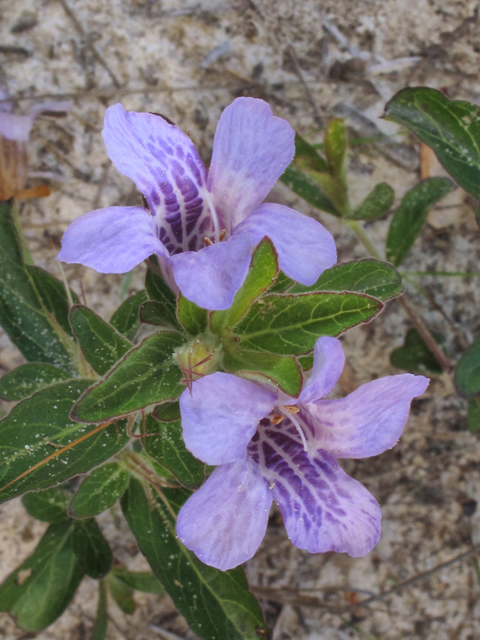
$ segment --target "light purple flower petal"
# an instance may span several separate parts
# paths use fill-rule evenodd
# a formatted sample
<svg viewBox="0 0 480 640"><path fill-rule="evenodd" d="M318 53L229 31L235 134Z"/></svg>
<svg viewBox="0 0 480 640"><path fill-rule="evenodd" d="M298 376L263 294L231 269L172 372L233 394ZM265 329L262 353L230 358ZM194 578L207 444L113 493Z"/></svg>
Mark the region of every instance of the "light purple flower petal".
<svg viewBox="0 0 480 640"><path fill-rule="evenodd" d="M185 252L172 256L170 262L177 285L185 297L201 307L213 310L228 309L231 305L236 293L243 283L248 272L251 258L251 244L247 236L237 236L223 242L215 243L196 252Z"/></svg>
<svg viewBox="0 0 480 640"><path fill-rule="evenodd" d="M188 388L181 394L180 407L182 420L183 436L186 446L197 458L210 465L225 464L243 458L247 446L257 428L259 421L271 412L276 400L276 394L254 383L232 375L221 372L216 372L193 382L191 393Z"/></svg>
<svg viewBox="0 0 480 640"><path fill-rule="evenodd" d="M21 115L12 113L5 111L0 111L0 135L7 139L22 142L26 142L28 141L34 118L28 115Z"/></svg>
<svg viewBox="0 0 480 640"><path fill-rule="evenodd" d="M249 560L255 553L265 535L272 498L271 492L254 464L246 456L234 463L217 467L207 481L185 504L180 511L177 520L177 535L180 541L197 555L202 562L223 571L233 568Z"/></svg>
<svg viewBox="0 0 480 640"><path fill-rule="evenodd" d="M101 273L126 273L154 253L168 258L168 253L157 237L154 218L145 210L139 207L110 207L88 213L74 220L67 229L62 240L62 248L56 259L69 263L78 263L92 268Z"/></svg>
<svg viewBox="0 0 480 640"><path fill-rule="evenodd" d="M295 150L294 132L288 122L273 115L269 105L262 100L251 98L237 98L233 103L226 107L221 116L216 131L211 164L208 176L208 185L216 210L220 217L230 223L229 232L248 215L259 206L293 158Z"/></svg>
<svg viewBox="0 0 480 640"><path fill-rule="evenodd" d="M334 457L323 451L318 451L313 454L305 452L294 428L288 428L283 422L277 427L260 429L249 447L249 452L254 460L258 459L261 473L272 488L273 497L280 509L290 540L298 547L315 554L330 551L345 552L354 557L365 555L373 548L380 536L381 511L377 502L364 486L346 474L340 467Z"/></svg>
<svg viewBox="0 0 480 640"><path fill-rule="evenodd" d="M333 237L319 222L290 208L279 204L265 203L257 209L234 230L234 236L248 234L253 245L258 244L264 236L268 236L272 241L278 254L279 268L289 277L305 285L310 285L314 284L323 271L331 267L336 261L336 249Z"/></svg>
<svg viewBox="0 0 480 640"><path fill-rule="evenodd" d="M423 394L430 382L426 377L409 374L404 374L381 378L365 384L345 398L337 400L323 400L308 406L308 413L311 417L310 423L315 431L314 441L316 448L324 449L340 458L363 458L377 455L394 446L400 437L407 421L412 399Z"/></svg>
<svg viewBox="0 0 480 640"><path fill-rule="evenodd" d="M160 239L171 255L179 251L196 251L203 245L203 238L212 234L212 220L202 194L206 189L206 171L193 143L178 127L169 123L158 115L125 111L120 103L106 110L103 136L108 154L117 169L134 181L137 187L144 195L151 211L156 217L160 232Z"/></svg>
<svg viewBox="0 0 480 640"><path fill-rule="evenodd" d="M317 339L314 350L314 363L310 378L306 381L297 403L311 403L325 397L332 391L344 368L345 358L341 344L339 340L335 338L325 336Z"/></svg>

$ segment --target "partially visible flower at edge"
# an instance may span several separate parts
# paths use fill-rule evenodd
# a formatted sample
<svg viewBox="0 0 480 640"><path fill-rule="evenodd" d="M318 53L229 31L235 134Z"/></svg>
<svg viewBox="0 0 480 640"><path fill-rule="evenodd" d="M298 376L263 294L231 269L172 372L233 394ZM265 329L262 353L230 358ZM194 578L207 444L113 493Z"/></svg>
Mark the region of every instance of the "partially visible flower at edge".
<svg viewBox="0 0 480 640"><path fill-rule="evenodd" d="M128 112L119 103L106 110L103 136L108 155L118 170L133 180L148 204L148 210L140 207L111 207L90 212L73 221L63 237L59 260L91 267L102 273L125 273L153 254L157 254L164 276L172 288L200 306L215 310L229 308L248 271L252 249L265 235L271 239L277 251L280 269L293 279L307 285L313 284L323 271L336 263L336 251L333 237L320 223L283 205L262 202L295 155L294 133L287 121L274 116L267 102L251 98L238 98L223 111L216 130L211 164L208 174L191 140L177 127L156 114Z"/></svg>
<svg viewBox="0 0 480 640"><path fill-rule="evenodd" d="M222 570L227 570L251 559L265 535L272 499L279 505L289 538L298 547L313 553L332 551L345 552L354 557L366 555L379 540L381 513L378 503L363 485L346 474L338 464L337 458L361 459L377 455L397 444L408 418L411 400L423 394L429 383L426 377L407 374L384 377L363 385L343 399L322 399L332 391L343 369L344 356L340 342L336 338L322 337L316 341L312 374L298 398L292 398L230 374L217 372L192 383L192 391L186 390L180 400L183 434L187 448L199 459L210 465L219 465L201 488L189 498L180 511L177 522L177 537L205 563Z"/></svg>
<svg viewBox="0 0 480 640"><path fill-rule="evenodd" d="M30 189L25 189L28 177L28 142L33 122L41 112L67 112L72 106L72 102L47 102L33 105L25 115L18 114L13 112L14 106L4 89L0 87L0 201L4 201L12 197L19 199L25 199L31 197L44 196L50 193L48 186L44 185Z"/></svg>

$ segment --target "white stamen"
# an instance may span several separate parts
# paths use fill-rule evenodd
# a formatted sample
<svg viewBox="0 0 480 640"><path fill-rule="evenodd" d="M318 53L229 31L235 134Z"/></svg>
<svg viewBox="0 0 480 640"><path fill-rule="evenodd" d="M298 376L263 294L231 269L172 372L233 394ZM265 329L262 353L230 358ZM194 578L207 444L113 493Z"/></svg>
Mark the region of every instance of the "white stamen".
<svg viewBox="0 0 480 640"><path fill-rule="evenodd" d="M208 191L204 191L203 194L209 206L214 226L215 241L217 244L220 240L220 231L218 219L216 212L211 199L210 195Z"/></svg>
<svg viewBox="0 0 480 640"><path fill-rule="evenodd" d="M296 418L287 410L283 406L278 406L279 411L286 417L292 421L298 432L300 436L303 446L305 452L308 452L308 447L304 432L301 426Z"/></svg>

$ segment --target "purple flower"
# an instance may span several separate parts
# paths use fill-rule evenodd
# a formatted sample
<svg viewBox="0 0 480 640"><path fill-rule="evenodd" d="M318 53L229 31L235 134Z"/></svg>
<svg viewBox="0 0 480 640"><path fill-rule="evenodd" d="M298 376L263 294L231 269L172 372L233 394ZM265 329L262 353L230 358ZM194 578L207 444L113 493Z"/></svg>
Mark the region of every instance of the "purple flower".
<svg viewBox="0 0 480 640"><path fill-rule="evenodd" d="M259 99L238 98L222 112L215 135L212 161L208 174L191 140L177 127L158 115L125 111L120 104L107 108L103 135L109 157L121 172L132 179L145 198L149 210L139 207L111 207L94 211L75 220L66 231L58 259L91 267L102 273L125 273L156 252L166 279L174 290L178 287L186 298L203 307L216 310L229 308L248 271L252 249L265 235L271 239L277 250L280 268L290 277L304 284L312 285L322 272L336 262L336 251L332 236L320 223L285 206L271 203L261 204L294 155L294 132L286 121L274 116L268 104Z"/></svg>
<svg viewBox="0 0 480 640"><path fill-rule="evenodd" d="M321 399L331 392L343 369L344 359L341 343L335 338L321 337L315 345L313 370L299 397L292 398L233 375L217 372L193 383L192 393L186 389L180 400L184 441L188 449L198 458L210 465L219 465L201 488L189 498L178 515L177 537L205 563L222 570L230 569L250 559L255 553L265 534L272 498L280 508L289 537L296 546L314 553L332 551L345 552L354 557L362 556L371 550L380 537L381 510L377 502L364 486L346 474L338 464L337 458L364 458L377 455L396 444L408 419L411 400L424 392L430 381L425 377L406 374L386 377L367 383L343 399Z"/></svg>

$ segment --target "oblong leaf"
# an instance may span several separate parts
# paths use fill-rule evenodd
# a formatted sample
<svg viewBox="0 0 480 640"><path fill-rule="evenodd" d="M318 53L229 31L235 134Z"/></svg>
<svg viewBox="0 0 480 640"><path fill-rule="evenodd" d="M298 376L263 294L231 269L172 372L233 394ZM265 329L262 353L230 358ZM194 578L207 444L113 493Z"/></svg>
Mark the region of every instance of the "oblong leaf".
<svg viewBox="0 0 480 640"><path fill-rule="evenodd" d="M181 324L190 335L195 336L204 332L207 326L207 310L197 306L196 304L187 299L180 293L177 304L177 317Z"/></svg>
<svg viewBox="0 0 480 640"><path fill-rule="evenodd" d="M416 238L420 232L427 217L429 208L457 187L448 178L435 177L422 180L406 193L399 206L395 211L388 232L386 243L386 258L396 266L399 266L410 250Z"/></svg>
<svg viewBox="0 0 480 640"><path fill-rule="evenodd" d="M348 291L366 294L384 301L400 295L404 291L401 275L391 264L371 258L367 258L340 264L324 271L315 284L308 287L295 282L289 289L287 293L303 293L313 291Z"/></svg>
<svg viewBox="0 0 480 640"><path fill-rule="evenodd" d="M126 489L129 479L129 474L118 462L112 462L104 465L93 470L91 474L85 478L76 492L69 506L68 511L69 515L74 518L87 518L98 515L115 504Z"/></svg>
<svg viewBox="0 0 480 640"><path fill-rule="evenodd" d="M268 637L268 632L258 603L250 591L242 568L222 572L201 563L194 554L181 544L176 536L174 519L171 512L160 499L152 498L153 506L149 501L141 484L133 478L121 501L123 512L142 552L146 557L152 569L196 635L203 640L219 639L224 640L258 640L263 637ZM175 513L190 494L185 490L164 490L164 496Z"/></svg>
<svg viewBox="0 0 480 640"><path fill-rule="evenodd" d="M183 344L184 338L178 333L165 331L157 333L147 338L137 347L128 352L120 363L102 380L87 390L75 405L72 411L72 417L78 421L97 422L131 413L166 400L173 400L181 394L184 388L180 383L182 374L176 362L174 350Z"/></svg>
<svg viewBox="0 0 480 640"><path fill-rule="evenodd" d="M386 183L379 183L374 188L358 206L354 210L348 217L349 219L358 220L372 220L383 216L392 206L394 199L394 191L392 187Z"/></svg>
<svg viewBox="0 0 480 640"><path fill-rule="evenodd" d="M176 313L176 296L162 277L156 273L149 267L147 270L145 281L145 286L149 299L155 301L160 302L164 307L164 315L168 320L167 324L177 328L181 329ZM157 260L156 265L156 269L159 269Z"/></svg>
<svg viewBox="0 0 480 640"><path fill-rule="evenodd" d="M302 370L298 362L294 357L288 356L282 356L252 351L248 351L242 350L237 352L225 354L223 362L225 370L227 371L254 381L265 382L266 379L279 387L284 392L293 397L297 397L301 391L303 380Z"/></svg>
<svg viewBox="0 0 480 640"><path fill-rule="evenodd" d="M311 205L317 209L333 215L337 217L341 217L340 213L335 207L331 200L324 194L319 185L308 175L291 164L285 170L280 179L288 188Z"/></svg>
<svg viewBox="0 0 480 640"><path fill-rule="evenodd" d="M156 419L150 414L146 418L146 428L148 436L144 441L145 451L178 479L180 483L189 488L197 487L205 480L204 465L198 460L186 449L182 436L181 420L164 422Z"/></svg>
<svg viewBox="0 0 480 640"><path fill-rule="evenodd" d="M364 294L333 293L315 293L292 295L269 295L254 304L247 315L236 328L236 335L232 339L240 344L242 348L265 351L282 355L303 355L313 350L316 340L321 336L336 336L348 329L371 320L381 311L384 305L381 301Z"/></svg>
<svg viewBox="0 0 480 640"><path fill-rule="evenodd" d="M480 337L477 337L473 344L469 347L460 360L457 366L454 376L454 382L459 395L466 398L472 398L480 393Z"/></svg>
<svg viewBox="0 0 480 640"><path fill-rule="evenodd" d="M151 300L152 301L147 301L142 304L139 311L139 318L141 323L168 328L175 329L177 328L178 322L173 323L171 319L171 314L164 304L160 302Z"/></svg>
<svg viewBox="0 0 480 640"><path fill-rule="evenodd" d="M217 335L221 335L226 329L234 327L246 313L253 302L257 298L268 288L272 285L278 272L278 258L274 247L270 239L264 238L259 244L252 258L248 274L241 288L236 294L232 305L229 309L222 311L215 311L210 314L210 324L212 332Z"/></svg>
<svg viewBox="0 0 480 640"><path fill-rule="evenodd" d="M427 373L440 375L443 371L440 365L434 355L430 350L417 330L411 327L407 332L403 346L392 351L390 355L390 361L393 366L410 372L423 374ZM440 338L435 335L435 339Z"/></svg>
<svg viewBox="0 0 480 640"><path fill-rule="evenodd" d="M114 327L117 331L129 340L133 341L140 327L139 311L141 306L147 299L146 291L141 290L126 298L114 313L110 320L110 325Z"/></svg>
<svg viewBox="0 0 480 640"><path fill-rule="evenodd" d="M480 199L480 107L465 101L449 100L441 91L424 87L402 89L385 106L385 118L406 126L411 131L435 152L439 161L454 180L476 199Z"/></svg>
<svg viewBox="0 0 480 640"><path fill-rule="evenodd" d="M129 440L124 428L114 424L95 427L75 422L69 416L74 403L91 382L87 380L77 380L57 383L40 391L16 405L0 423L0 503L28 491L46 488L64 481L78 474L86 472L104 462L121 450Z"/></svg>
<svg viewBox="0 0 480 640"><path fill-rule="evenodd" d="M132 344L127 340L111 326L90 309L82 305L73 305L69 316L71 325L80 345L86 360L100 376L108 372L125 353L131 348Z"/></svg>
<svg viewBox="0 0 480 640"><path fill-rule="evenodd" d="M72 379L71 374L48 363L26 363L14 369L0 378L0 397L7 401L18 401L28 397L37 391L56 382Z"/></svg>
<svg viewBox="0 0 480 640"><path fill-rule="evenodd" d="M85 573L95 579L103 578L110 570L113 557L112 552L108 543L101 532L95 519L90 517L89 519L75 521L72 539L73 549L77 557L78 562Z"/></svg>
<svg viewBox="0 0 480 640"><path fill-rule="evenodd" d="M84 575L72 547L73 522L68 520L50 525L35 550L0 586L0 611L9 611L16 619L17 625L27 631L37 632L49 626L61 615L71 600Z"/></svg>
<svg viewBox="0 0 480 640"><path fill-rule="evenodd" d="M52 523L67 519L67 507L70 499L69 495L57 488L52 488L41 491L33 491L22 496L22 502L29 515L41 521Z"/></svg>

